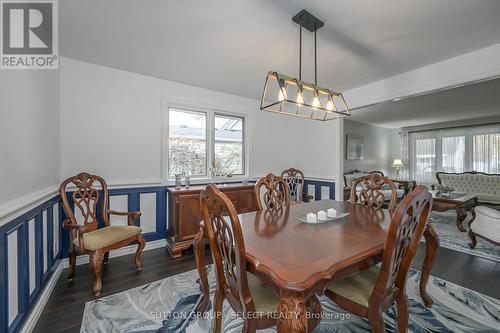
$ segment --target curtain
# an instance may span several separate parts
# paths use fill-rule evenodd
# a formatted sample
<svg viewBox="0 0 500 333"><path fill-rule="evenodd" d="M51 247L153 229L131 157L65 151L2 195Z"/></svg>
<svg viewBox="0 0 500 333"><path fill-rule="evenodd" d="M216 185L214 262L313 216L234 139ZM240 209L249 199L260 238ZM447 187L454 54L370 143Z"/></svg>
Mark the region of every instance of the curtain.
<svg viewBox="0 0 500 333"><path fill-rule="evenodd" d="M442 171L459 173L465 171L465 136L452 136L448 137L442 137L442 160L441 169Z"/></svg>
<svg viewBox="0 0 500 333"><path fill-rule="evenodd" d="M412 177L414 179L420 184L430 185L435 182L436 162L436 139L433 132L418 132L416 133L411 133L411 148L412 156L411 154L412 161L411 165Z"/></svg>
<svg viewBox="0 0 500 333"><path fill-rule="evenodd" d="M403 165L403 166L400 170L400 178L403 179L408 179L410 176L410 154L409 139L409 135L408 131L401 130L400 135L400 157L402 161Z"/></svg>
<svg viewBox="0 0 500 333"><path fill-rule="evenodd" d="M476 171L488 173L500 173L500 126L495 127L482 127L477 129L473 135L473 169Z"/></svg>
<svg viewBox="0 0 500 333"><path fill-rule="evenodd" d="M419 183L427 185L436 183L435 173L439 171L454 172L458 173L471 170L489 173L500 173L500 124L491 124L493 125L434 130L413 132L409 133L409 155L410 177ZM401 139L401 149L403 158L404 139L402 134Z"/></svg>

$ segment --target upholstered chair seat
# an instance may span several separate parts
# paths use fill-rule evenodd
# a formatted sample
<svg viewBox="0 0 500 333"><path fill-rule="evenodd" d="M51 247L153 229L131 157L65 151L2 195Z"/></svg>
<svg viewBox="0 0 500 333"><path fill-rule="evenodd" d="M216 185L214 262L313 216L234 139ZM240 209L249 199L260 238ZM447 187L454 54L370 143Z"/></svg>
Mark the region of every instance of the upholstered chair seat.
<svg viewBox="0 0 500 333"><path fill-rule="evenodd" d="M140 256L145 246L145 242L141 228L135 225L135 221L140 218L141 212L137 211L131 212L121 212L108 209L108 186L102 177L83 172L66 180L60 185L59 192L66 217L63 222L63 227L68 230L70 240L68 253L70 266L68 280L73 281L76 270L76 258L78 254L82 255L89 254L89 265L94 277L93 291L95 296L100 296L102 288L101 270L103 264L107 263L110 251L118 249L128 245L133 242L137 242L137 248L134 259L137 271L142 271L142 263ZM127 217L127 225L110 226L110 215Z"/></svg>
<svg viewBox="0 0 500 333"><path fill-rule="evenodd" d="M380 268L377 266L373 266L365 270L352 276L343 279L339 281L331 282L327 287L327 289L342 297L352 301L365 307L368 307L370 298L377 281L377 279L380 273Z"/></svg>
<svg viewBox="0 0 500 333"><path fill-rule="evenodd" d="M140 235L142 233L142 229L136 226L109 226L89 232L83 234L83 243L86 250L92 251L106 247L114 244L134 236ZM72 241L74 245L79 246L79 240L80 239L76 238Z"/></svg>
<svg viewBox="0 0 500 333"><path fill-rule="evenodd" d="M392 220L388 232L381 264L343 278L331 280L324 292L325 295L342 308L354 314L368 319L372 332L377 333L386 333L383 313L395 303L397 314L397 332L408 332L408 304L405 287L409 268L427 224L428 219L432 204L432 197L425 186L420 185L414 190L404 197L392 215ZM355 187L360 180L366 184L366 191L362 193L362 197L369 198L381 195L377 191L382 185L389 184L393 192L392 199L395 200L395 185L389 180L374 173L369 176L357 179L353 184ZM353 187L351 197L355 194ZM373 201L365 201L370 204Z"/></svg>
<svg viewBox="0 0 500 333"><path fill-rule="evenodd" d="M476 216L475 220L471 221L469 225L469 237L471 240L470 247L474 248L477 242L476 240L476 236L483 238L495 244L500 245L500 211L487 207L483 206L479 206L475 208Z"/></svg>
<svg viewBox="0 0 500 333"><path fill-rule="evenodd" d="M250 293L252 295L255 308L255 312L259 314L259 316L264 316L270 313L276 312L279 300L272 290L262 285L255 275L247 272L247 279L249 287Z"/></svg>

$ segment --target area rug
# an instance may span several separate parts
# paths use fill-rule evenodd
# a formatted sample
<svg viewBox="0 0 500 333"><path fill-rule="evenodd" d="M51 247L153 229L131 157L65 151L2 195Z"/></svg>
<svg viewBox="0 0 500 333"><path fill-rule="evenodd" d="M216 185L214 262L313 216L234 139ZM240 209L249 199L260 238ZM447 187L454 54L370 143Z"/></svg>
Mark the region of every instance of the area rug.
<svg viewBox="0 0 500 333"><path fill-rule="evenodd" d="M433 221L433 225L440 239L440 246L488 259L498 262L500 262L500 247L486 241L480 238L477 238L477 245L473 250L468 246L469 240L467 232L461 232L457 229L456 222L456 212L451 211L440 213L432 212L430 216ZM467 224L471 217L470 213L463 225L468 230Z"/></svg>
<svg viewBox="0 0 500 333"><path fill-rule="evenodd" d="M195 310L201 299L200 288L197 271L194 270L86 303L81 329L81 333L96 333L101 332L168 333L172 332L186 333L211 332L213 323L210 308L209 315L202 317L195 315ZM435 302L431 310L424 306L418 293L419 271L411 269L407 285L407 291L409 302L409 332L415 333L434 332L500 332L500 301L440 279L430 276L427 290ZM320 325L314 331L320 333L371 332L370 327L367 321L342 310L322 295L320 299L323 309L324 315ZM231 333L241 332L242 322L226 302L223 307L223 321L222 332ZM395 332L397 325L395 319L395 306L384 313L387 332ZM210 297L213 298L215 283L215 277L211 266L209 266ZM276 332L274 328L258 332Z"/></svg>

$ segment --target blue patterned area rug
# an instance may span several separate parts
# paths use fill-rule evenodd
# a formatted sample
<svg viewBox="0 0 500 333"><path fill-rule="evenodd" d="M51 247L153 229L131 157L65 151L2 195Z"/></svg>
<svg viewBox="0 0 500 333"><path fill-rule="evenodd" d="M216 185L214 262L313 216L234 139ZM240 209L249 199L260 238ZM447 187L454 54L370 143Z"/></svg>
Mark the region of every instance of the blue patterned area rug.
<svg viewBox="0 0 500 333"><path fill-rule="evenodd" d="M467 232L461 232L457 229L456 222L456 213L452 211L440 213L432 212L430 217L433 221L433 225L440 239L440 246L488 259L498 262L500 262L500 247L480 238L477 238L477 245L473 250L468 246L469 240ZM468 217L463 224L466 229L468 230L467 224L471 217L470 212Z"/></svg>
<svg viewBox="0 0 500 333"><path fill-rule="evenodd" d="M190 271L155 282L86 303L81 329L82 333L93 333L102 332L167 333L176 332L185 333L212 332L212 316L197 317L194 312L201 299L200 288L197 271ZM428 290L435 303L430 310L424 306L418 292L419 271L411 270L407 285L407 291L409 302L409 332L415 333L434 332L492 332L500 332L500 301L440 279L430 276ZM315 332L322 333L371 332L367 321L342 310L324 296L319 298L323 306L324 317ZM235 314L226 301L223 308L223 323L222 332L231 333L241 332L242 322ZM387 332L396 332L395 306L387 311L384 316ZM209 279L212 299L214 294L215 278L212 270L209 266ZM275 332L275 329L266 329L258 332Z"/></svg>

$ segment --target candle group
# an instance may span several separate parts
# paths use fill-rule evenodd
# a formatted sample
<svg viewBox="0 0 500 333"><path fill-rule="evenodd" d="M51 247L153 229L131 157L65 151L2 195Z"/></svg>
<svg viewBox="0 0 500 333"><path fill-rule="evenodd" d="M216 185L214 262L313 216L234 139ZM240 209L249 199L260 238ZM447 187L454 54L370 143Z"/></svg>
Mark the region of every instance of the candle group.
<svg viewBox="0 0 500 333"><path fill-rule="evenodd" d="M318 211L318 213L308 213L306 217L306 221L312 223L320 221L325 221L329 219L327 218L333 218L337 217L337 211L332 208L328 208L326 212L323 210Z"/></svg>

